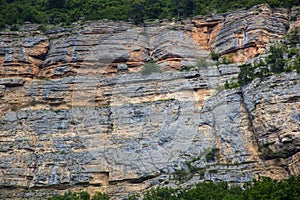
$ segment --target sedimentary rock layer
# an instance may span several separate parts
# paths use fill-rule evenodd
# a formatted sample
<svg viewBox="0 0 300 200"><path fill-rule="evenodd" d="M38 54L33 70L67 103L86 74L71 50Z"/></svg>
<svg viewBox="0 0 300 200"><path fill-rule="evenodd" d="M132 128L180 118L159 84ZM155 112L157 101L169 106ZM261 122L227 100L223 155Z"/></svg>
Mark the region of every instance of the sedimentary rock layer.
<svg viewBox="0 0 300 200"><path fill-rule="evenodd" d="M283 37L287 31L289 18L297 16L298 11L294 8L290 14L285 10L275 10L263 4L246 11L197 18L183 22L155 24L139 27L123 22L87 22L83 24L77 24L72 28L53 28L43 34L34 28L25 27L19 32L1 32L0 45L0 199L43 199L47 196L71 190L105 191L121 199L131 192L140 192L157 185L174 187L191 185L203 181L216 181L221 180L239 184L250 181L257 176L270 176L276 179L281 179L291 175L299 174L300 80L299 74L291 73L254 81L243 88L226 90L221 87L225 82L238 74L239 70L236 63L215 65L208 57L211 51L230 57L236 62L242 63L256 54L264 52L266 45ZM159 65L162 72L145 75L139 73L146 63ZM198 63L200 67L187 72L177 71L183 67L193 66ZM183 171L190 173L184 178L177 176ZM293 21L291 27L297 26L298 21ZM203 67L199 61L208 60Z"/></svg>

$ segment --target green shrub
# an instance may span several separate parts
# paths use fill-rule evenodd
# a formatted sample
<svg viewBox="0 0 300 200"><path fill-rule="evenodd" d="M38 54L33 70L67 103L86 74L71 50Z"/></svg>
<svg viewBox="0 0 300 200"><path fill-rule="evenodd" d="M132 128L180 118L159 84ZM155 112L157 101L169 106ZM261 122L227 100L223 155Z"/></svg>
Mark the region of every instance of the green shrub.
<svg viewBox="0 0 300 200"><path fill-rule="evenodd" d="M211 59L215 61L218 61L219 57L219 54L213 51L213 52L210 53Z"/></svg>
<svg viewBox="0 0 300 200"><path fill-rule="evenodd" d="M233 63L233 58L232 60L233 55L231 54L227 56L225 56L225 55L221 57L221 63L224 64L229 64Z"/></svg>
<svg viewBox="0 0 300 200"><path fill-rule="evenodd" d="M286 47L283 45L279 44L275 44L270 47L270 54L266 59L267 64L271 67L270 68L271 72L276 73L280 73L284 71L285 62L284 57L284 52L286 51Z"/></svg>
<svg viewBox="0 0 300 200"><path fill-rule="evenodd" d="M258 64L253 65L249 64L239 65L240 71L238 75L238 81L239 85L243 86L249 83L256 78L264 79L264 78L275 74L279 74L283 72L289 72L295 69L299 74L300 70L300 52L299 48L293 47L289 49L287 45L277 43L271 46L270 45L269 55L266 57L265 62L261 60ZM231 88L232 86L229 82L224 86L227 88ZM287 43L291 45L295 43L294 40L291 44L288 39ZM286 57L287 54L287 59ZM299 45L299 41L298 42Z"/></svg>
<svg viewBox="0 0 300 200"><path fill-rule="evenodd" d="M141 72L144 75L149 75L153 73L160 73L161 71L159 65L157 65L154 61L150 61L150 62L144 64L144 66Z"/></svg>
<svg viewBox="0 0 300 200"><path fill-rule="evenodd" d="M300 72L300 53L298 53L295 58L293 64L293 69L295 69L299 74Z"/></svg>
<svg viewBox="0 0 300 200"><path fill-rule="evenodd" d="M296 47L300 40L300 27L297 27L292 30L290 32L286 37L287 37L286 40L288 45L291 45L292 47Z"/></svg>
<svg viewBox="0 0 300 200"><path fill-rule="evenodd" d="M144 196L144 200L203 200L241 200L239 199L250 200L260 199L269 200L275 200L284 199L289 200L299 199L300 193L300 176L293 177L293 176L285 180L279 181L273 180L267 177L262 177L257 180L255 180L251 183L246 183L242 188L234 185L230 187L226 182L212 183L214 182L206 182L198 184L194 187L187 189L158 188L149 190Z"/></svg>
<svg viewBox="0 0 300 200"><path fill-rule="evenodd" d="M230 186L225 182L220 182L216 183L210 182L205 182L198 184L193 187L189 188L181 188L177 189L171 188L160 188L150 189L149 191L145 192L142 199L145 200L196 200L200 199L207 200L238 200L242 199L247 200L253 200L257 199L266 200L298 200L300 196L300 175L296 176L291 176L290 178L279 181L272 180L271 178L265 177L261 177L258 179L251 182L246 183L241 187L236 185ZM48 199L50 200L83 200L76 193L69 192L62 195L58 195ZM97 193L91 200L109 200L108 195L101 193ZM139 196L135 195L131 195L128 200L137 200Z"/></svg>
<svg viewBox="0 0 300 200"><path fill-rule="evenodd" d="M81 200L80 198L76 193L72 192L68 191L70 192L67 192L63 195L56 195L50 198L47 199L49 200Z"/></svg>
<svg viewBox="0 0 300 200"><path fill-rule="evenodd" d="M5 27L5 23L1 21L0 22L0 30L4 29Z"/></svg>
<svg viewBox="0 0 300 200"><path fill-rule="evenodd" d="M92 197L92 199L90 200L109 200L110 199L108 195L104 193L98 192Z"/></svg>
<svg viewBox="0 0 300 200"><path fill-rule="evenodd" d="M16 25L12 25L10 29L10 31L19 31L19 29Z"/></svg>
<svg viewBox="0 0 300 200"><path fill-rule="evenodd" d="M206 161L209 162L213 161L213 162L217 160L219 153L220 150L217 148L213 147L207 154L206 157Z"/></svg>
<svg viewBox="0 0 300 200"><path fill-rule="evenodd" d="M87 191L83 191L79 193L79 196L81 200L90 200L90 195Z"/></svg>
<svg viewBox="0 0 300 200"><path fill-rule="evenodd" d="M196 66L198 69L203 68L207 68L208 66L208 64L205 58L200 58L202 59L198 60Z"/></svg>
<svg viewBox="0 0 300 200"><path fill-rule="evenodd" d="M69 191L62 195L56 195L50 198L47 199L50 200L91 200L108 200L110 199L108 195L104 193L98 192L91 198L89 193L85 191L83 191L79 193L71 192Z"/></svg>
<svg viewBox="0 0 300 200"><path fill-rule="evenodd" d="M152 189L146 192L144 196L143 200L177 200L178 198L176 196L177 191L176 189L168 188L158 188L156 189Z"/></svg>
<svg viewBox="0 0 300 200"><path fill-rule="evenodd" d="M129 196L128 199L129 200L138 200L139 198L138 199L139 195L135 194L133 194Z"/></svg>
<svg viewBox="0 0 300 200"><path fill-rule="evenodd" d="M225 89L231 89L240 87L240 85L237 79L238 78L232 77L234 78L230 78L232 79L228 81L227 79L225 83L224 85Z"/></svg>
<svg viewBox="0 0 300 200"><path fill-rule="evenodd" d="M191 179L192 177L192 173L189 171L184 170L182 169L183 170L178 170L174 173L173 174L173 179L179 182L180 183L182 183Z"/></svg>
<svg viewBox="0 0 300 200"><path fill-rule="evenodd" d="M238 83L242 86L247 84L253 80L254 78L254 69L251 64L249 64L239 65L240 71L238 75Z"/></svg>
<svg viewBox="0 0 300 200"><path fill-rule="evenodd" d="M37 30L44 32L48 31L47 30L46 26L45 25L42 25L38 26Z"/></svg>
<svg viewBox="0 0 300 200"><path fill-rule="evenodd" d="M189 71L196 68L194 67L196 66L182 66L180 69L180 71Z"/></svg>

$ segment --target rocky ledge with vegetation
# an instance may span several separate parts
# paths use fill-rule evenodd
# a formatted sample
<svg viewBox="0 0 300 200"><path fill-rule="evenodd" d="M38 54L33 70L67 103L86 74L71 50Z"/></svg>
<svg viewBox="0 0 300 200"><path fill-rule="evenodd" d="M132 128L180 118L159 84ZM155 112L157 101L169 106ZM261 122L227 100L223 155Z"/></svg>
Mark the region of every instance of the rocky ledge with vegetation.
<svg viewBox="0 0 300 200"><path fill-rule="evenodd" d="M4 27L0 35L0 199L44 199L70 191L65 198L126 199L131 194L144 194L144 198L190 198L206 193L203 188L211 187L216 189L213 194L221 193L227 198L245 196L250 199L263 189L269 196L277 188L275 195L282 197L283 190L292 198L291 189L298 181L300 158L300 140L299 136L300 110L299 39L299 7L278 8L263 4L246 9L205 16L197 16L190 19L135 24L131 22L118 22L107 20L77 22L67 28L64 24L19 24ZM1 8L11 5L19 1L5 1ZM267 178L251 183L261 177L271 177L274 181ZM278 181L288 177L292 177L285 181ZM243 186L244 190L234 186ZM215 185L210 182L221 183Z"/></svg>

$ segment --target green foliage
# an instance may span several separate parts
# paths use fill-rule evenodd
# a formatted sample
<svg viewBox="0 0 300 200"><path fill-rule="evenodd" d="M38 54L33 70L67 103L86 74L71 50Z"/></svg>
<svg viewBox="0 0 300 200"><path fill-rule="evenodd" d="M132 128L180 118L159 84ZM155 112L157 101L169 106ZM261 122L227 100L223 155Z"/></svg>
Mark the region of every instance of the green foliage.
<svg viewBox="0 0 300 200"><path fill-rule="evenodd" d="M194 174L198 174L200 177L204 177L205 171L206 173L206 168L201 168L196 165L195 166L195 162L199 161L204 153L205 155L207 150L202 151L204 152L200 152L199 156L191 158L191 160L186 161L183 163L187 166L187 170L184 169L178 170L173 174L173 179L179 182L180 183L182 183L191 179L192 178Z"/></svg>
<svg viewBox="0 0 300 200"><path fill-rule="evenodd" d="M266 62L269 64L271 72L275 73L279 73L283 72L284 66L285 66L284 55L283 56L285 46L278 44L276 44L270 47L270 55L266 58Z"/></svg>
<svg viewBox="0 0 300 200"><path fill-rule="evenodd" d="M90 194L88 192L84 191L83 191L79 193L79 196L81 200L90 200Z"/></svg>
<svg viewBox="0 0 300 200"><path fill-rule="evenodd" d="M292 69L295 69L299 74L300 72L300 53L298 53L295 58L293 62L293 64Z"/></svg>
<svg viewBox="0 0 300 200"><path fill-rule="evenodd" d="M110 199L108 195L104 193L98 192L90 199L93 200L109 200Z"/></svg>
<svg viewBox="0 0 300 200"><path fill-rule="evenodd" d="M37 30L44 32L48 31L47 30L46 26L45 25L42 25L38 26Z"/></svg>
<svg viewBox="0 0 300 200"><path fill-rule="evenodd" d="M189 71L196 68L195 66L182 66L180 69L180 71Z"/></svg>
<svg viewBox="0 0 300 200"><path fill-rule="evenodd" d="M238 83L242 86L247 84L253 80L254 76L254 69L251 64L249 64L239 65L240 71L238 75Z"/></svg>
<svg viewBox="0 0 300 200"><path fill-rule="evenodd" d="M182 18L198 15L226 12L240 8L248 8L255 5L263 3L267 3L273 7L289 7L300 5L299 0L289 0L285 1L271 0L257 0L253 1L245 0L222 0L224 1L214 0L209 1L203 0L87 0L83 1L77 0L13 0L0 0L0 28L3 28L6 24L10 25L15 24L22 24L26 21L29 21L33 23L64 23L69 24L78 20L82 17L86 20L111 19L112 20L131 20L135 23L140 24L145 20L162 19L170 19L174 18L179 20Z"/></svg>
<svg viewBox="0 0 300 200"><path fill-rule="evenodd" d="M183 189L165 188L161 188L151 189L144 194L142 200L197 200L201 199L206 200L254 200L258 199L263 200L299 200L300 194L300 175L297 176L292 176L287 179L279 181L273 180L267 177L261 177L257 180L253 180L253 182L246 183L243 187L235 186L230 186L225 182L214 183L212 182L206 182L199 184L195 185L195 187ZM70 192L63 195L59 195L49 198L49 200L86 200L90 199L88 192L82 192L78 194ZM102 193L98 193L92 197L92 200L109 200L108 195ZM128 199L131 200L137 200L139 196L135 195L131 195Z"/></svg>
<svg viewBox="0 0 300 200"><path fill-rule="evenodd" d="M233 78L228 81L229 80L226 81L224 85L225 89L230 89L239 88L240 87L240 83L238 82L237 78L233 77Z"/></svg>
<svg viewBox="0 0 300 200"><path fill-rule="evenodd" d="M219 57L219 54L213 51L213 52L210 53L211 59L215 61L218 61Z"/></svg>
<svg viewBox="0 0 300 200"><path fill-rule="evenodd" d="M75 193L68 191L70 192L67 192L63 195L56 195L48 199L49 200L81 200L79 196Z"/></svg>
<svg viewBox="0 0 300 200"><path fill-rule="evenodd" d="M293 58L293 56L297 55L299 51L299 49L297 48L293 48L289 50L288 51L288 58Z"/></svg>
<svg viewBox="0 0 300 200"><path fill-rule="evenodd" d="M138 199L139 195L135 194L131 195L128 197L128 200L138 200L139 198Z"/></svg>
<svg viewBox="0 0 300 200"><path fill-rule="evenodd" d="M46 5L47 3L47 7L48 9L59 8L64 8L65 6L65 0L47 0Z"/></svg>
<svg viewBox="0 0 300 200"><path fill-rule="evenodd" d="M205 58L200 58L202 59L198 60L196 66L198 69L203 68L207 68L208 66L208 64Z"/></svg>
<svg viewBox="0 0 300 200"><path fill-rule="evenodd" d="M210 182L204 183L199 184L194 187L190 189L183 189L161 188L153 189L147 192L144 197L144 200L196 200L200 199L207 200L254 200L258 199L265 200L295 200L299 199L300 195L300 176L295 177L291 177L285 180L280 181L276 181L266 177L262 177L257 180L255 180L251 183L244 184L244 189L238 186L233 186L229 187L227 183L223 182L215 183Z"/></svg>
<svg viewBox="0 0 300 200"><path fill-rule="evenodd" d="M144 75L150 75L152 73L157 73L161 72L160 68L155 62L151 60L150 62L144 64L144 66L141 72Z"/></svg>
<svg viewBox="0 0 300 200"><path fill-rule="evenodd" d="M209 64L206 60L205 58L202 58L198 60L195 66L182 66L180 69L180 71L189 71L193 69L197 69L206 68L210 65Z"/></svg>
<svg viewBox="0 0 300 200"><path fill-rule="evenodd" d="M176 194L177 194L177 190L176 189L168 188L159 188L155 189L152 189L146 192L144 196L143 200L177 200L179 199Z"/></svg>
<svg viewBox="0 0 300 200"><path fill-rule="evenodd" d="M213 148L207 153L206 157L206 161L209 162L213 162L217 160L219 153L220 150L219 149L214 147L215 148Z"/></svg>
<svg viewBox="0 0 300 200"><path fill-rule="evenodd" d="M190 171L188 171L181 169L183 170L177 170L173 175L173 179L179 182L180 183L186 182L187 181L191 179L193 175Z"/></svg>
<svg viewBox="0 0 300 200"><path fill-rule="evenodd" d="M129 15L133 21L136 25L142 24L144 21L145 10L144 6L142 2L134 1L132 5L131 4L131 8L129 14Z"/></svg>
<svg viewBox="0 0 300 200"><path fill-rule="evenodd" d="M290 32L287 36L287 39L286 40L288 45L291 45L292 47L296 47L300 40L300 27L297 27L292 30Z"/></svg>
<svg viewBox="0 0 300 200"><path fill-rule="evenodd" d="M232 57L234 56L231 54L227 56L222 56L221 59L221 64L229 64L233 63Z"/></svg>
<svg viewBox="0 0 300 200"><path fill-rule="evenodd" d="M108 200L110 199L108 195L104 193L98 192L91 198L89 193L85 191L83 191L79 193L71 192L69 191L62 195L56 195L50 198L47 199L50 200L91 200Z"/></svg>
<svg viewBox="0 0 300 200"><path fill-rule="evenodd" d="M16 25L12 25L10 29L10 31L19 31L18 27Z"/></svg>
<svg viewBox="0 0 300 200"><path fill-rule="evenodd" d="M299 40L295 39L299 37L293 33L291 33L284 42L283 44L276 43L270 47L269 54L264 61L261 60L260 62L254 65L249 64L239 65L240 71L238 75L238 83L241 87L249 83L256 78L264 79L264 78L275 74L279 74L283 72L289 72L295 69L299 74L300 70L300 49L296 46L299 45ZM235 87L235 82L229 83L231 82L226 82L224 87L228 89Z"/></svg>

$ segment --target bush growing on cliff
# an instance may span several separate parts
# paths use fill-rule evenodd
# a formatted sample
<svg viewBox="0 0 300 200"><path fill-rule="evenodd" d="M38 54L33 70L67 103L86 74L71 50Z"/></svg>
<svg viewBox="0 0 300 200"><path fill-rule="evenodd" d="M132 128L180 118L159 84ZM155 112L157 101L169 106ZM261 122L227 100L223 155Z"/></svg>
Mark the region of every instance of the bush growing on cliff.
<svg viewBox="0 0 300 200"><path fill-rule="evenodd" d="M213 52L210 53L211 59L215 61L218 61L219 57L219 54L213 51Z"/></svg>
<svg viewBox="0 0 300 200"><path fill-rule="evenodd" d="M219 151L220 151L219 149L214 147L215 148L213 148L207 153L206 158L205 156L207 162L213 162L217 160L218 159Z"/></svg>
<svg viewBox="0 0 300 200"><path fill-rule="evenodd" d="M84 191L83 191L79 193L79 196L81 200L90 200L90 194L88 192Z"/></svg>
<svg viewBox="0 0 300 200"><path fill-rule="evenodd" d="M90 200L109 200L110 199L108 195L104 193L98 192L92 197L92 199Z"/></svg>
<svg viewBox="0 0 300 200"><path fill-rule="evenodd" d="M256 78L264 79L264 78L275 74L279 74L283 72L289 72L295 70L300 74L300 50L298 46L300 42L295 39L299 37L292 32L287 38L282 45L277 43L271 46L270 45L269 55L265 59L265 61L261 61L255 65L249 64L239 65L240 71L238 75L238 83L241 87L249 83ZM234 87L231 83L227 81L225 87L225 88L229 89Z"/></svg>
<svg viewBox="0 0 300 200"><path fill-rule="evenodd" d="M288 36L287 34L287 38L286 40L288 45L291 45L292 47L296 47L300 40L300 27L297 27L295 28L289 32Z"/></svg>
<svg viewBox="0 0 300 200"><path fill-rule="evenodd" d="M270 71L276 74L284 71L285 63L284 56L285 48L287 48L283 45L277 44L270 46L270 55L266 58L266 62L270 67Z"/></svg>
<svg viewBox="0 0 300 200"><path fill-rule="evenodd" d="M157 73L161 72L160 67L160 66L156 64L152 59L150 62L145 63L143 69L141 71L142 74L145 75L149 75L153 73Z"/></svg>
<svg viewBox="0 0 300 200"><path fill-rule="evenodd" d="M238 75L238 83L242 86L247 84L253 80L254 76L254 69L252 65L250 64L244 64L246 65L241 65L239 66L240 70L239 74Z"/></svg>
<svg viewBox="0 0 300 200"><path fill-rule="evenodd" d="M198 60L196 64L196 66L198 69L203 68L207 68L209 64L207 62L205 58L202 58Z"/></svg>

